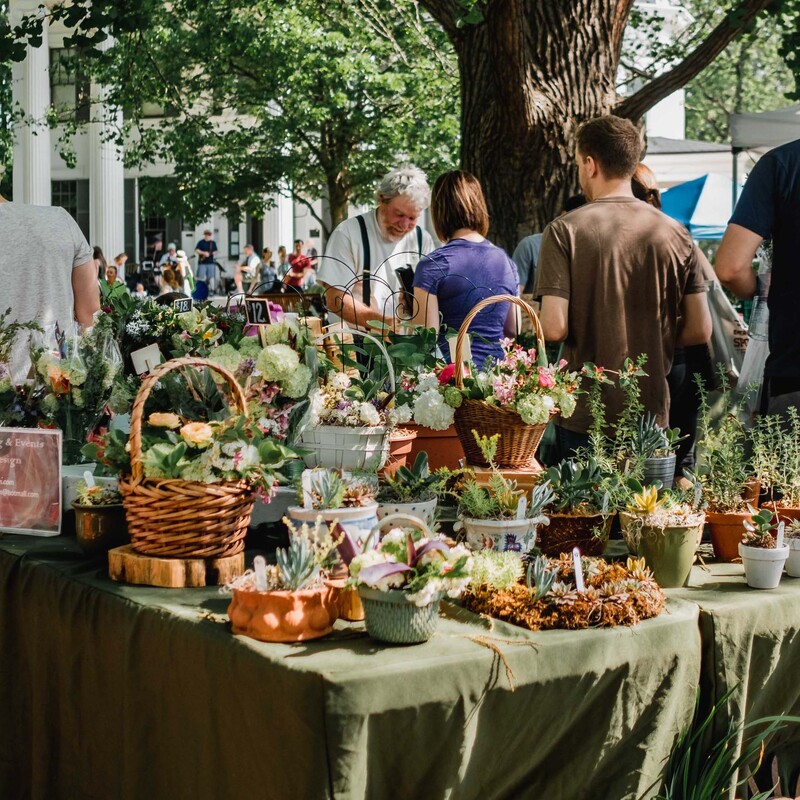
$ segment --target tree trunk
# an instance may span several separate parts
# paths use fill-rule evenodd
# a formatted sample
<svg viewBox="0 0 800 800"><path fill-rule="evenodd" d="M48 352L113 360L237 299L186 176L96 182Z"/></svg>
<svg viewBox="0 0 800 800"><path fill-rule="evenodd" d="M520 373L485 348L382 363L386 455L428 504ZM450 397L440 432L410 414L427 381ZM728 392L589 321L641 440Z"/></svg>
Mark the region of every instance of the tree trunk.
<svg viewBox="0 0 800 800"><path fill-rule="evenodd" d="M331 232L343 220L347 219L350 199L350 190L343 182L340 174L336 175L327 175L328 198L331 218Z"/></svg>
<svg viewBox="0 0 800 800"><path fill-rule="evenodd" d="M539 231L562 210L565 199L579 190L574 155L574 137L580 122L611 111L616 100L615 80L618 58L617 30L612 30L616 5L610 0L540 0L536 3L509 0L489 4L484 23L460 29L453 37L461 74L462 123L462 167L476 175L484 188L491 218L490 239L511 253L522 237Z"/></svg>

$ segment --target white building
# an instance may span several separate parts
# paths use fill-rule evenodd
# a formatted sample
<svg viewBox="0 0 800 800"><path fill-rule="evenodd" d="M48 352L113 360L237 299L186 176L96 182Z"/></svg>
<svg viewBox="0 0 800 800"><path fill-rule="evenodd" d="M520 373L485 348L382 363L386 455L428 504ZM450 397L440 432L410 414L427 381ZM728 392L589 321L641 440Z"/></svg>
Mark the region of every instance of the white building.
<svg viewBox="0 0 800 800"><path fill-rule="evenodd" d="M282 195L273 195L274 207L261 219L249 217L232 225L223 212L216 212L197 227L185 225L181 219L142 215L139 200L139 185L142 178L165 178L171 175L170 165L162 164L138 170L125 170L120 153L106 137L111 114L119 113L102 104L103 90L63 67L65 29L46 25L42 46L29 47L25 61L13 65L13 100L20 105L30 123L16 126L13 162L13 200L24 203L63 206L73 215L90 243L101 247L108 260L124 250L135 264L153 256L155 243L160 241L164 249L170 241L191 255L205 228L212 230L220 252L218 259L223 266L237 261L244 243L252 243L259 254L263 246L271 247L277 263L277 246L284 245L290 253L294 239L301 239L322 251L321 227L307 208ZM74 162L69 164L59 155L58 140L65 130L60 126L51 131L43 122L52 105L66 117L85 124L74 139ZM9 0L12 25L26 15L36 13L41 0ZM164 116L164 109L152 107L153 122ZM314 209L321 214L321 202Z"/></svg>

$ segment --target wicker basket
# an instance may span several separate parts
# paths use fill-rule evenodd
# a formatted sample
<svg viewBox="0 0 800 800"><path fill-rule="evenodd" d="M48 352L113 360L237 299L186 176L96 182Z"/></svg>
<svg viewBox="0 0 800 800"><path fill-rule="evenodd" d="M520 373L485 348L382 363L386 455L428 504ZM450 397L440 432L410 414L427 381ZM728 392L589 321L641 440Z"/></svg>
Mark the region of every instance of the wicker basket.
<svg viewBox="0 0 800 800"><path fill-rule="evenodd" d="M535 455L548 424L530 425L524 422L516 411L479 400L465 398L460 407L455 410L455 427L464 451L468 465L484 467L488 466L472 433L473 429L483 436L500 435L494 463L501 469L523 469L536 465ZM462 323L457 336L454 360L456 366L455 381L458 388L463 388L463 345L469 327L477 314L489 305L502 302L510 302L522 309L529 317L536 333L538 349L543 349L545 345L541 325L533 308L520 298L509 295L497 295L481 301L471 310Z"/></svg>
<svg viewBox="0 0 800 800"><path fill-rule="evenodd" d="M155 369L143 380L131 413L130 440L131 474L120 479L120 486L133 548L141 554L183 558L190 557L201 558L230 556L244 550L244 540L254 503L254 495L247 481L212 483L189 482L177 479L152 479L144 477L142 463L142 443L141 430L145 403L155 384L169 372L186 367L206 367L219 373L229 385L232 403L242 414L246 413L245 397L237 381L227 370L208 360L197 358L182 358L169 361Z"/></svg>

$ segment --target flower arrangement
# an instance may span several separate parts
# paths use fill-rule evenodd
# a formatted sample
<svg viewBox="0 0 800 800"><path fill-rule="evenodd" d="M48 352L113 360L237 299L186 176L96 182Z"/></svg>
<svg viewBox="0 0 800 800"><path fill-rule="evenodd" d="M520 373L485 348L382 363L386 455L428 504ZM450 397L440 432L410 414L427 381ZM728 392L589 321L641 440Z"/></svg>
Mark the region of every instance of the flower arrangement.
<svg viewBox="0 0 800 800"><path fill-rule="evenodd" d="M79 481L76 486L77 501L78 505L95 507L100 506L118 505L122 503L122 497L117 487L98 484L89 485L84 481Z"/></svg>
<svg viewBox="0 0 800 800"><path fill-rule="evenodd" d="M417 607L427 606L445 594L452 598L458 597L469 583L472 563L471 552L461 544L450 547L441 540L427 536L422 530L407 530L398 527L391 530L382 538L377 547L355 556L350 562L349 566L352 583L381 591L400 590L407 594L407 599Z"/></svg>
<svg viewBox="0 0 800 800"><path fill-rule="evenodd" d="M385 426L390 422L386 406L388 399L386 395L382 397L374 392L374 386L356 376L331 370L326 375L321 385L311 392L311 413L309 421L311 425L329 425L351 427L370 427Z"/></svg>
<svg viewBox="0 0 800 800"><path fill-rule="evenodd" d="M11 360L18 338L24 331L42 333L40 326L34 322L21 323L7 321L13 309L7 308L0 316L0 425L7 426L27 427L35 425L37 420L35 410L31 408L28 388L17 383L12 372Z"/></svg>

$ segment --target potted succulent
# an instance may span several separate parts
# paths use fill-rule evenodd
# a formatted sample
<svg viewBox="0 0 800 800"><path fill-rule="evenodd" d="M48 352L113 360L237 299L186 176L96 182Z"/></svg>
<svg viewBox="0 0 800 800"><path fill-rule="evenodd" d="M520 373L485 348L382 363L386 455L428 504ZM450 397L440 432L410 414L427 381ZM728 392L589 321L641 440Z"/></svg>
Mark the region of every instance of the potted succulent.
<svg viewBox="0 0 800 800"><path fill-rule="evenodd" d="M739 553L743 562L747 584L753 588L766 589L773 589L778 586L784 566L789 556L790 548L783 543L784 523L777 524L777 516L767 508L756 509L749 505L749 519L744 521L744 533L739 546ZM772 533L778 528L777 539Z"/></svg>
<svg viewBox="0 0 800 800"><path fill-rule="evenodd" d="M684 586L688 580L703 531L705 516L699 508L701 500L701 488L698 484L693 492L693 497L690 502L679 492L665 491L660 497L657 485L645 487L631 479L632 496L625 511L620 512L623 535L632 554L643 557L658 584L663 587L670 588Z"/></svg>
<svg viewBox="0 0 800 800"><path fill-rule="evenodd" d="M317 526L313 530L307 524L296 528L287 521L290 531L289 546L276 550L276 564L268 566L262 557L256 557L253 570L249 570L229 585L232 597L228 610L233 632L268 642L296 642L319 638L329 633L337 617L337 590L326 582L326 569L332 564L332 555L337 543L329 535L321 534Z"/></svg>
<svg viewBox="0 0 800 800"><path fill-rule="evenodd" d="M377 513L380 520L391 514L402 513L420 517L428 526L432 524L437 505L438 490L442 482L441 477L429 470L427 453L419 452L412 467L400 466L393 475L384 475L379 484L377 498L379 504Z"/></svg>
<svg viewBox="0 0 800 800"><path fill-rule="evenodd" d="M89 484L84 480L78 482L76 488L77 498L71 505L75 512L75 525L78 544L86 555L97 555L102 554L113 548L130 542L121 495L117 487L94 483Z"/></svg>
<svg viewBox="0 0 800 800"><path fill-rule="evenodd" d="M298 490L299 505L289 506L287 516L294 522L300 524L313 524L320 519L320 529L326 532L337 522L358 541L364 540L378 521L377 513L378 505L376 501L377 483L375 476L370 474L360 475L345 474L336 469L318 468L304 470L299 481Z"/></svg>
<svg viewBox="0 0 800 800"><path fill-rule="evenodd" d="M648 412L639 417L633 435L630 440L630 453L635 460L641 462L643 484L648 485L658 481L662 487L669 489L673 486L676 460L676 449L679 442L687 437L681 436L678 428L669 429L659 425L655 416Z"/></svg>
<svg viewBox="0 0 800 800"><path fill-rule="evenodd" d="M742 525L749 515L745 498L753 472L747 453L748 435L739 415L739 407L732 399L732 393L724 377L721 405L722 415L716 424L712 424L707 392L702 382L698 381L698 390L701 401L696 449L697 469L693 478L701 482L704 497L707 503L706 518L715 556L720 561L732 561L737 558Z"/></svg>
<svg viewBox="0 0 800 800"><path fill-rule="evenodd" d="M549 525L540 532L538 545L545 554L555 556L563 552L571 552L577 545L583 554L595 556L603 554L606 546L614 511L609 512L610 498L608 493L603 490L604 476L599 464L592 456L583 461L566 460L544 472L542 477L549 482L553 492L553 497L544 510L550 520Z"/></svg>
<svg viewBox="0 0 800 800"><path fill-rule="evenodd" d="M522 553L529 551L535 545L537 526L548 523L548 518L542 514L543 508L553 500L553 492L547 480L537 484L531 492L530 501L524 491L517 488L516 482L506 478L494 462L499 437L498 433L490 437L480 436L473 430L474 436L483 456L491 469L491 475L487 486L479 485L475 479L467 479L461 483L458 495L459 512L468 545L473 549L489 549Z"/></svg>
<svg viewBox="0 0 800 800"><path fill-rule="evenodd" d="M768 415L758 418L751 435L753 447L753 466L761 488L767 496L770 507L777 511L779 518L787 520L800 519L800 415L795 407L790 407L787 412L786 420L777 415Z"/></svg>
<svg viewBox="0 0 800 800"><path fill-rule="evenodd" d="M449 546L435 537L420 520L399 516L387 517L386 521L402 521L403 527L392 528L380 541L376 548L356 556L350 562L350 574L362 600L367 631L374 638L391 643L408 644L424 642L432 636L437 626L439 604L442 596L458 597L469 582L472 558L468 549L462 545Z"/></svg>
<svg viewBox="0 0 800 800"><path fill-rule="evenodd" d="M785 542L790 551L786 564L786 572L791 577L800 577L800 520L793 520L785 527Z"/></svg>

